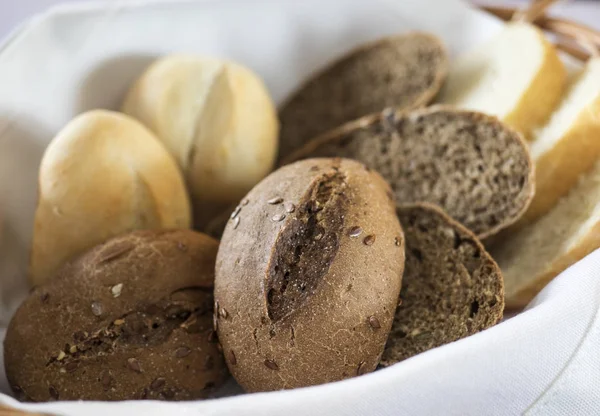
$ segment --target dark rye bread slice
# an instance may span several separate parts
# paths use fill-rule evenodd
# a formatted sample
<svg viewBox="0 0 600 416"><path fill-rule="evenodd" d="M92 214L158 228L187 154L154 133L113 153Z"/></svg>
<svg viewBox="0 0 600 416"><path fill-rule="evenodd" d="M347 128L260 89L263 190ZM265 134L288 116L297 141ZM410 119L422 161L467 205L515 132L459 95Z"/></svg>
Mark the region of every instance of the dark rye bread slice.
<svg viewBox="0 0 600 416"><path fill-rule="evenodd" d="M381 111L388 106L403 109L415 108L425 105L434 98L446 77L448 69L448 59L446 51L441 41L433 35L415 32L381 39L355 49L312 77L297 90L280 109L281 130L280 159L284 158L315 136L337 127L344 123L366 115Z"/></svg>
<svg viewBox="0 0 600 416"><path fill-rule="evenodd" d="M315 139L290 157L289 161L313 157L329 157L334 156L355 159L376 170L390 183L397 203L429 202L442 207L448 214L471 230L480 238L488 237L511 224L521 217L527 208L534 194L534 170L528 149L521 135L494 117L480 113L438 106L409 112L400 112L388 109L380 113L356 120Z"/></svg>
<svg viewBox="0 0 600 416"><path fill-rule="evenodd" d="M446 215L438 207L428 204L415 204L398 208L397 212L405 234L406 260L399 306L396 311L392 329L380 365L386 367L425 351L463 338L492 326L501 320L504 307L504 293L503 280L500 269L475 236L464 227Z"/></svg>

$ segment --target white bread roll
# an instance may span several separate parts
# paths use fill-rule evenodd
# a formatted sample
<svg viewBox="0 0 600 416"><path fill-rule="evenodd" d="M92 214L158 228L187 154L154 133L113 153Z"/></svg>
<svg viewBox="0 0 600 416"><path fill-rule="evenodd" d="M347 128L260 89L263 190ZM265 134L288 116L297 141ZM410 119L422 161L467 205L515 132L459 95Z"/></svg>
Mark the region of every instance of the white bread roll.
<svg viewBox="0 0 600 416"><path fill-rule="evenodd" d="M182 55L172 55L159 60L150 66L129 91L123 106L123 112L141 121L157 135L175 157L183 171L189 187L195 212L196 225L202 227L224 208L238 201L257 183L272 170L278 148L279 124L275 107L262 81L248 69L235 63L210 58Z"/></svg>
<svg viewBox="0 0 600 416"><path fill-rule="evenodd" d="M507 309L521 309L552 279L564 270L600 246L600 160L551 211L534 223L524 228L491 250L491 254L498 263L504 275L506 303Z"/></svg>
<svg viewBox="0 0 600 416"><path fill-rule="evenodd" d="M438 98L438 102L495 115L530 139L533 130L545 122L560 100L566 80L566 71L554 47L537 27L528 23L514 22L508 24L493 38L479 47L460 56L452 63L447 80Z"/></svg>
<svg viewBox="0 0 600 416"><path fill-rule="evenodd" d="M112 237L134 229L189 228L191 223L189 200L181 174L174 160L157 138L138 122L122 114L100 110L96 110L78 116L65 126L52 141L46 150L41 163L39 175L39 200L35 215L30 268L30 278L33 285L41 284L52 275L55 270L72 257Z"/></svg>
<svg viewBox="0 0 600 416"><path fill-rule="evenodd" d="M548 124L536 134L535 140L531 144L530 151L536 167L536 194L524 217L523 224L531 222L547 212L567 193L576 182L581 173L589 170L600 156L600 57L589 60L585 68L575 80L559 107L553 114Z"/></svg>

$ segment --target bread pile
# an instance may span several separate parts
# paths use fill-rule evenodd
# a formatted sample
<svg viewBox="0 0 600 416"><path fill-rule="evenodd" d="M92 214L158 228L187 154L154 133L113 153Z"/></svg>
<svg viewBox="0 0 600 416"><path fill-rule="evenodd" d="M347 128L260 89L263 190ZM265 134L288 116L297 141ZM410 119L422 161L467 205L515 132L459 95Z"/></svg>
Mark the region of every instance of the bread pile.
<svg viewBox="0 0 600 416"><path fill-rule="evenodd" d="M240 64L211 58L182 55L168 56L151 65L130 89L120 113L98 110L77 116L51 142L41 164L30 273L33 290L12 319L5 340L6 373L15 394L20 400L190 400L211 397L230 375L248 392L279 390L321 384L359 376L489 328L502 320L505 303L522 306L553 276L597 246L600 217L600 149L591 136L599 132L600 66L593 60L561 101L566 74L553 46L528 23L512 23L483 48L450 62L440 39L425 33L402 34L367 44L342 57L300 86L277 112L263 82ZM518 43L530 49L523 59L506 58ZM446 104L426 107L435 99ZM481 241L495 244L489 252Z"/></svg>

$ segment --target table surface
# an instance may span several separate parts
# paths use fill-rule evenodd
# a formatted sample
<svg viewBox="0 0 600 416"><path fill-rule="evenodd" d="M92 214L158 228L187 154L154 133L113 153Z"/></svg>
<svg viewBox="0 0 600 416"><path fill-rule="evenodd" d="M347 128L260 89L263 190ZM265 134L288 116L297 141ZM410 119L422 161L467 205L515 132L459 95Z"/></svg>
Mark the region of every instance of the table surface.
<svg viewBox="0 0 600 416"><path fill-rule="evenodd" d="M65 0L0 0L0 38L5 36L18 24L34 14L41 12L54 5L61 3L65 3ZM600 1L586 0L577 0L573 1L563 1L556 5L553 9L554 14L569 18L595 27L600 30ZM483 4L504 5L522 5L528 2L524 0L474 0L475 3ZM69 0L74 3L83 3L91 0ZM116 2L121 0L94 0L97 1Z"/></svg>

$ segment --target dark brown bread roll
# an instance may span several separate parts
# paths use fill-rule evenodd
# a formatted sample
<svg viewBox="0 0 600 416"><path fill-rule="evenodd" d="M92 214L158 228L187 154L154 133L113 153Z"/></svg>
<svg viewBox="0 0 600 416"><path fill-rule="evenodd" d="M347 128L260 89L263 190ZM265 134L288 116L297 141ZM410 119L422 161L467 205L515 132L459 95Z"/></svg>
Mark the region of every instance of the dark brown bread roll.
<svg viewBox="0 0 600 416"><path fill-rule="evenodd" d="M268 176L249 193L232 215L223 235L217 258L215 289L215 300L219 337L230 372L246 391L266 391L320 384L360 375L376 368L388 335L397 303L404 263L404 239L396 214L389 187L378 174L353 161L341 159L311 159L286 166Z"/></svg>
<svg viewBox="0 0 600 416"><path fill-rule="evenodd" d="M448 57L441 40L431 34L414 32L395 36L387 37L362 46L344 56L303 84L288 100L281 108L280 117L282 127L279 159L283 159L314 137L351 120L392 107L403 110L423 106L433 99L441 87L448 70Z"/></svg>
<svg viewBox="0 0 600 416"><path fill-rule="evenodd" d="M416 204L398 208L398 213L406 238L406 265L399 305L397 309L391 333L381 362L381 366L388 366L430 349L455 341L490 327L502 319L504 304L504 289L502 275L498 266L473 234L432 204Z"/></svg>
<svg viewBox="0 0 600 416"><path fill-rule="evenodd" d="M213 304L212 290L217 242L210 237L190 231L140 231L118 237L98 246L62 268L48 283L35 289L18 310L9 325L4 345L6 373L11 386L19 399L35 401L62 400L119 400L142 399L184 400L205 398L226 379L226 369L212 328Z"/></svg>
<svg viewBox="0 0 600 416"><path fill-rule="evenodd" d="M390 183L398 204L422 202L430 202L443 208L445 212L475 233L480 238L488 237L518 220L529 206L534 193L534 169L527 146L521 135L494 117L475 112L459 110L447 107L432 107L408 112L397 112L389 109L378 114L356 120L315 139L290 157L290 161L312 157L345 157L355 159L377 171Z"/></svg>

